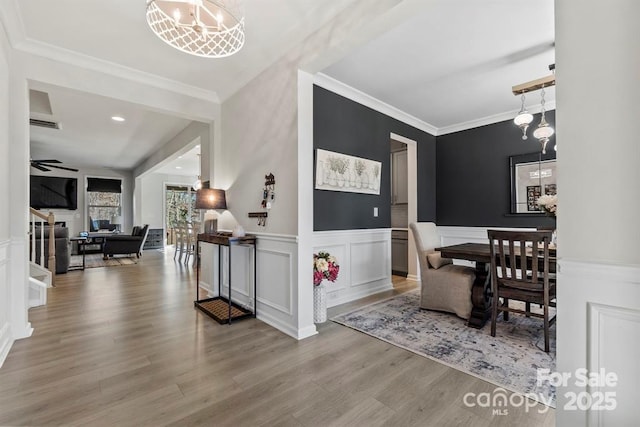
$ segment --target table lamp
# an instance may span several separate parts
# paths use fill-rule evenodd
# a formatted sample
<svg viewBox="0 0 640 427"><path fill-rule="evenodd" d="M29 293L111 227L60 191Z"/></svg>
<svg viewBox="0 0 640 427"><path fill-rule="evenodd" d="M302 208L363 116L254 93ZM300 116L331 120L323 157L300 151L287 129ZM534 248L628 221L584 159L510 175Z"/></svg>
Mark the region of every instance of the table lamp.
<svg viewBox="0 0 640 427"><path fill-rule="evenodd" d="M114 215L111 219L111 224L116 226L116 229L114 230L121 231L122 221L122 216L120 215Z"/></svg>
<svg viewBox="0 0 640 427"><path fill-rule="evenodd" d="M209 215L212 210L227 210L225 191L220 189L203 188L196 191L196 197L195 208L205 210L209 211L205 213L204 230L205 234L214 234L217 230L217 218L215 213L213 212Z"/></svg>

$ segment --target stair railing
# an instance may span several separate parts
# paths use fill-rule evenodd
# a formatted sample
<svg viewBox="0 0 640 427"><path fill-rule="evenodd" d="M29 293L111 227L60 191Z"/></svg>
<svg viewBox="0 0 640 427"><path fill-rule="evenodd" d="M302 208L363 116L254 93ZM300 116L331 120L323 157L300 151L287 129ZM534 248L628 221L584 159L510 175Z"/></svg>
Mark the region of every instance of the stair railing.
<svg viewBox="0 0 640 427"><path fill-rule="evenodd" d="M51 273L51 281L52 286L55 286L55 272L56 268L55 245L55 215L51 212L46 215L30 207L31 221L30 241L31 253L31 259L35 263L37 258L36 255L36 222L38 222L40 226L40 243L39 252L41 255L39 265L45 268L44 252L45 228L45 220L48 227L48 259L47 261L48 269Z"/></svg>

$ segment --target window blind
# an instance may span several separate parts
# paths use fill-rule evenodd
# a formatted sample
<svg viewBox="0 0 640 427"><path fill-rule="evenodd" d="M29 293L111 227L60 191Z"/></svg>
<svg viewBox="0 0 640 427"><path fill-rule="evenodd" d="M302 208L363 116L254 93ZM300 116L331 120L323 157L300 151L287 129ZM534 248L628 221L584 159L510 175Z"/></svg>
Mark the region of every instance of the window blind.
<svg viewBox="0 0 640 427"><path fill-rule="evenodd" d="M88 184L87 191L92 192L122 193L121 192L122 181L119 179L90 178L88 178Z"/></svg>

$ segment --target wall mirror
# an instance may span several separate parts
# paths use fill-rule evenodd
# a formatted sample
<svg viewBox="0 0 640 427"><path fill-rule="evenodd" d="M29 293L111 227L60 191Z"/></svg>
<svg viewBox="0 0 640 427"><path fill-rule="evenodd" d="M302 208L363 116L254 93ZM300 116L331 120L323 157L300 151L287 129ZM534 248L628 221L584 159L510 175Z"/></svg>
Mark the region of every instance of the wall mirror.
<svg viewBox="0 0 640 427"><path fill-rule="evenodd" d="M548 194L556 194L557 188L556 158L555 151L544 154L539 152L529 154L510 156L511 192L511 214L542 214L537 204L537 200L541 195Z"/></svg>

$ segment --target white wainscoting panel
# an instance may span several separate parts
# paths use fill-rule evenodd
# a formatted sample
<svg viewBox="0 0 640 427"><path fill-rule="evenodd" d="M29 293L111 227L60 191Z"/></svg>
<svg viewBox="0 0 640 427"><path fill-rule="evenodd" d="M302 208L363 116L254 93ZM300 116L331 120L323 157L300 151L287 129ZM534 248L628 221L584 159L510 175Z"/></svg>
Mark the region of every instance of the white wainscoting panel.
<svg viewBox="0 0 640 427"><path fill-rule="evenodd" d="M2 241L0 244L0 367L1 367L8 354L13 342L11 335L9 314L10 310L10 298L8 274L8 255L9 241Z"/></svg>
<svg viewBox="0 0 640 427"><path fill-rule="evenodd" d="M581 387L572 378L567 386L558 388L558 402L556 416L558 425L618 426L627 425L640 425L640 413L637 408L637 388L640 383L640 279L640 268L636 266L597 264L564 260L560 259L558 272L557 371L571 373L574 379L576 369L583 368L592 373L599 373L601 369L617 374L618 380L615 387ZM616 409L612 410L573 410L567 407L571 402L565 393L590 394L608 391L615 391Z"/></svg>
<svg viewBox="0 0 640 427"><path fill-rule="evenodd" d="M358 299L379 292L392 289L391 278L391 229L372 229L370 230L347 230L314 232L313 242L314 254L324 250L335 256L340 266L340 272L336 282L323 281L327 287L328 307L334 306Z"/></svg>
<svg viewBox="0 0 640 427"><path fill-rule="evenodd" d="M518 230L522 231L527 230L535 230L535 228L516 228L494 227L473 227L451 226L438 226L437 230L441 238L442 245L445 246L463 243L488 243L487 230L491 229L502 230Z"/></svg>
<svg viewBox="0 0 640 427"><path fill-rule="evenodd" d="M296 236L253 233L258 236L257 243L257 317L264 322L297 339L301 338L298 328L298 285L297 281L298 273L298 245Z"/></svg>

